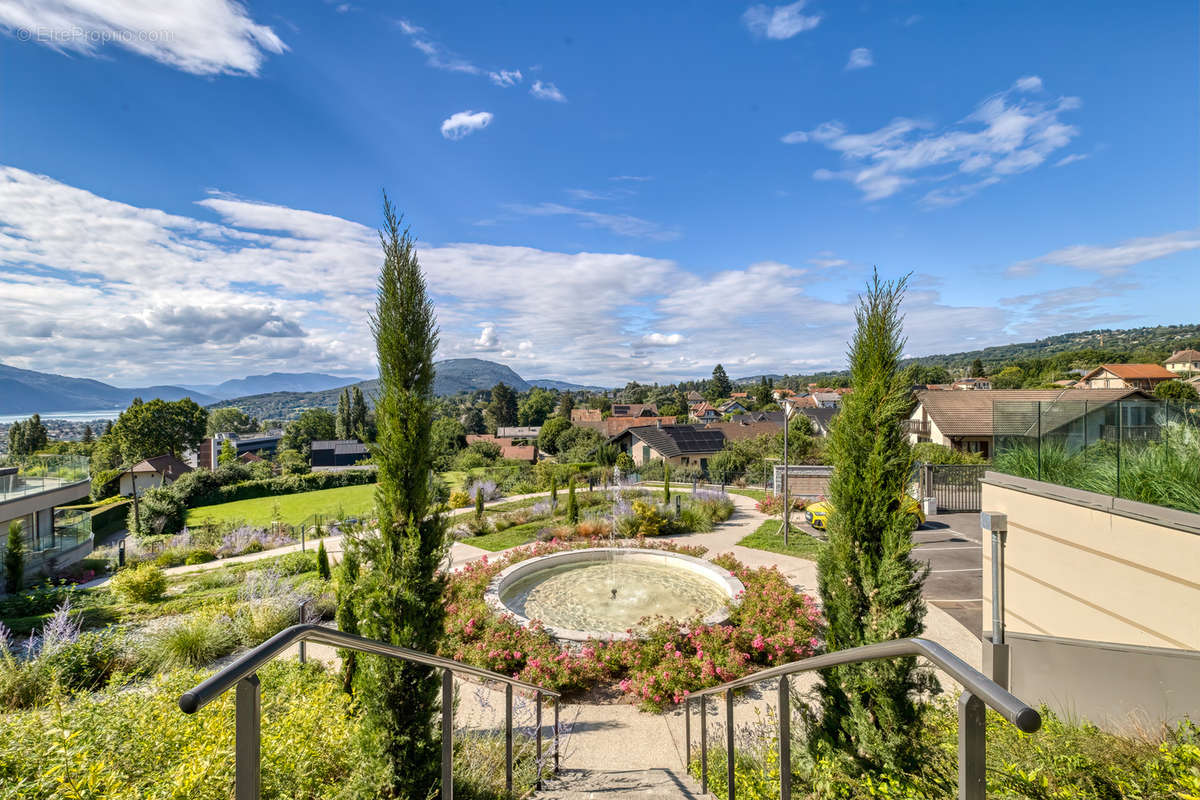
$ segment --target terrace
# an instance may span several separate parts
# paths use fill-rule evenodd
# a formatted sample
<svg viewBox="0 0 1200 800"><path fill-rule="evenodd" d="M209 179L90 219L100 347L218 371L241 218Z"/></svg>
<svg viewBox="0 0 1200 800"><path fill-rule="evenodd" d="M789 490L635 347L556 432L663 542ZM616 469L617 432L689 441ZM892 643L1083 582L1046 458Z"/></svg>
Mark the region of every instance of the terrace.
<svg viewBox="0 0 1200 800"><path fill-rule="evenodd" d="M45 454L23 457L8 457L0 460L0 503L6 503L26 497L89 482L89 460L86 456L67 454Z"/></svg>

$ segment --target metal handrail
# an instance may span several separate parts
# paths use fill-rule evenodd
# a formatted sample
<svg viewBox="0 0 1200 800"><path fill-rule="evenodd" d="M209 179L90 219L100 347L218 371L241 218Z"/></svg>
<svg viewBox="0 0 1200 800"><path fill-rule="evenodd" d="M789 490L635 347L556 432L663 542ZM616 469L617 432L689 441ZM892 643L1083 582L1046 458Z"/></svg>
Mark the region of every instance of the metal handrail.
<svg viewBox="0 0 1200 800"><path fill-rule="evenodd" d="M542 695L554 697L554 768L558 771L560 758L560 693L486 669L314 624L299 624L283 630L223 668L180 697L178 703L184 713L193 714L232 688L236 688L235 737L235 800L258 800L260 793L261 694L257 670L294 644L300 643L302 661L304 642L313 642L365 653L400 659L442 670L442 775L441 798L453 800L452 764L453 740L453 674L457 673L505 684L506 786L511 795L513 779L513 690L518 687L535 695L537 784L541 784L542 730Z"/></svg>
<svg viewBox="0 0 1200 800"><path fill-rule="evenodd" d="M959 800L984 800L986 789L986 706L990 706L1021 731L1034 734L1041 726L1041 716L1037 711L936 642L921 638L909 638L841 650L766 669L689 695L684 703L686 763L690 769L691 749L691 705L694 700L700 704L701 788L707 793L707 697L724 693L726 716L726 755L728 800L735 800L733 713L734 691L778 678L779 742L781 800L789 800L791 796L790 743L790 697L789 676L798 673L895 657L924 657L945 671L965 689L959 699Z"/></svg>

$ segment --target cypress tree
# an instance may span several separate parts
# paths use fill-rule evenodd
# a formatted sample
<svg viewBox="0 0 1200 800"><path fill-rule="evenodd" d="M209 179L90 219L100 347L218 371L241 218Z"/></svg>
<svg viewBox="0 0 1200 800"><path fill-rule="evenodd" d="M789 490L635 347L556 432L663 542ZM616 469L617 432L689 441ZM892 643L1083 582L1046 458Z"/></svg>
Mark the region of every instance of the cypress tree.
<svg viewBox="0 0 1200 800"><path fill-rule="evenodd" d="M331 573L328 555L323 540L319 544L317 555L317 564L319 577L324 580L329 580L331 577Z"/></svg>
<svg viewBox="0 0 1200 800"><path fill-rule="evenodd" d="M4 557L5 583L5 591L10 594L14 594L20 591L23 585L25 562L25 554L24 541L22 535L22 525L20 521L14 520L9 524Z"/></svg>
<svg viewBox="0 0 1200 800"><path fill-rule="evenodd" d="M350 433L349 437L357 437L365 441L366 437L367 416L368 412L364 396L360 387L356 385L352 388L350 406Z"/></svg>
<svg viewBox="0 0 1200 800"><path fill-rule="evenodd" d="M669 464L664 459L664 503L669 503L671 495L670 490L670 469Z"/></svg>
<svg viewBox="0 0 1200 800"><path fill-rule="evenodd" d="M349 393L347 389L343 389L339 396L337 409L335 419L335 436L339 439L348 439L352 434L352 429Z"/></svg>
<svg viewBox="0 0 1200 800"><path fill-rule="evenodd" d="M579 511L575 491L575 480L573 475L569 481L568 496L566 514L567 522L572 525L577 524L579 520Z"/></svg>
<svg viewBox="0 0 1200 800"><path fill-rule="evenodd" d="M94 433L90 424L86 424L84 429L81 441L85 444L90 444L94 442Z"/></svg>
<svg viewBox="0 0 1200 800"><path fill-rule="evenodd" d="M339 630L347 633L358 634L359 630L354 603L355 586L359 575L358 559L356 554L357 544L348 532L343 539L343 557L338 566L338 578L336 588L336 601L335 620ZM342 674L343 690L348 694L352 694L354 681L357 670L357 653L351 650L341 649L339 655L342 661Z"/></svg>
<svg viewBox="0 0 1200 800"><path fill-rule="evenodd" d="M481 484L476 483L475 492L475 516L476 520L481 520L484 513L484 495Z"/></svg>
<svg viewBox="0 0 1200 800"><path fill-rule="evenodd" d="M385 226L379 235L384 253L376 307L370 321L377 348L379 383L376 410L379 435L371 450L378 467L376 498L378 533L362 537L364 563L355 597L356 615L364 636L427 653L435 653L444 629L444 578L436 569L446 550L445 522L432 504L433 359L438 340L435 317L411 234L384 195ZM423 798L436 794L440 784L440 733L434 721L440 709L440 674L429 666L375 656L362 658L355 688L363 708L361 794L381 798Z"/></svg>
<svg viewBox="0 0 1200 800"><path fill-rule="evenodd" d="M901 424L911 411L912 398L899 363L904 345L900 307L908 279L882 283L876 273L856 311L857 328L848 354L853 392L845 396L831 433L828 457L835 468L828 493L836 511L828 520L829 542L818 558L818 586L827 621L826 644L830 651L921 635L925 610L921 589L928 569L913 560L910 521L901 506L913 458ZM817 751L835 749L863 767L914 772L920 761L918 693L938 688L930 671L919 669L914 658L884 660L823 670L818 691L822 703L810 742Z"/></svg>
<svg viewBox="0 0 1200 800"><path fill-rule="evenodd" d="M551 509L554 510L557 506L557 493L558 487L556 474L552 472L550 478L550 497Z"/></svg>

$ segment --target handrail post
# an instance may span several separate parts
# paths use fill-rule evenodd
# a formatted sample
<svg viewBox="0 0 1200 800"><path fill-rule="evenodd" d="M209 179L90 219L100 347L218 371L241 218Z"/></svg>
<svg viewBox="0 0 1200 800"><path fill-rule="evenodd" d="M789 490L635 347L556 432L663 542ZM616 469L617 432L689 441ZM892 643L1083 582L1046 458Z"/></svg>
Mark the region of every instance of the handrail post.
<svg viewBox="0 0 1200 800"><path fill-rule="evenodd" d="M542 696L540 691L535 692L536 726L536 777L535 788L541 790L542 781Z"/></svg>
<svg viewBox="0 0 1200 800"><path fill-rule="evenodd" d="M983 701L969 692L964 691L959 700L958 742L959 782L958 800L986 800L986 708Z"/></svg>
<svg viewBox="0 0 1200 800"><path fill-rule="evenodd" d="M261 689L259 676L255 673L240 680L236 687L235 715L235 800L259 800L261 783Z"/></svg>
<svg viewBox="0 0 1200 800"><path fill-rule="evenodd" d="M506 766L506 790L511 796L513 785L513 688L511 684L506 684L505 693L505 744Z"/></svg>
<svg viewBox="0 0 1200 800"><path fill-rule="evenodd" d="M684 698L685 733L685 770L690 771L691 737L691 727L690 712L691 702L690 698Z"/></svg>
<svg viewBox="0 0 1200 800"><path fill-rule="evenodd" d="M700 697L700 734L701 756L701 790L703 794L708 794L707 779L707 741L706 720L707 696Z"/></svg>
<svg viewBox="0 0 1200 800"><path fill-rule="evenodd" d="M301 664L306 664L306 642L303 638L298 643L298 657ZM298 624L304 624L305 622L307 600L299 602L298 611Z"/></svg>
<svg viewBox="0 0 1200 800"><path fill-rule="evenodd" d="M561 698L554 699L554 769L556 776L560 769L560 725L559 718Z"/></svg>
<svg viewBox="0 0 1200 800"><path fill-rule="evenodd" d="M453 673L448 669L443 669L442 678L442 767L441 794L442 800L453 800L453 775L452 771L453 749Z"/></svg>
<svg viewBox="0 0 1200 800"><path fill-rule="evenodd" d="M735 800L735 770L734 747L733 711L734 701L732 689L725 692L726 708L726 746L727 800Z"/></svg>
<svg viewBox="0 0 1200 800"><path fill-rule="evenodd" d="M779 752L781 800L791 800L791 779L790 702L790 688L788 675L780 676L778 692L779 734Z"/></svg>

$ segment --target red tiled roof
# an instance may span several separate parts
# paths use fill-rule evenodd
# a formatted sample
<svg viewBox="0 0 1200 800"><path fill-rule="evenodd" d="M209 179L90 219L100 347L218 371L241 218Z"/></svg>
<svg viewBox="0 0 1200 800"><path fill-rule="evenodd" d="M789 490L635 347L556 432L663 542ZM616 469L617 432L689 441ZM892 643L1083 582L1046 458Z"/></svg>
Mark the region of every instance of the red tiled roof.
<svg viewBox="0 0 1200 800"><path fill-rule="evenodd" d="M1083 380L1087 380L1105 370L1124 380L1147 379L1172 379L1177 376L1159 364L1142 363L1140 364L1104 364L1085 375Z"/></svg>

